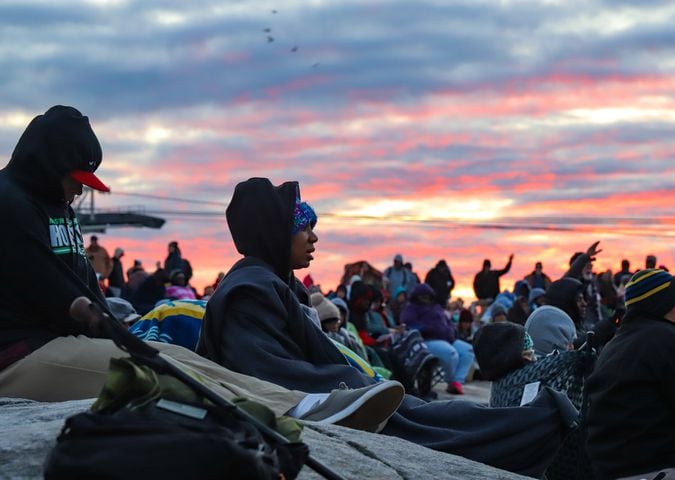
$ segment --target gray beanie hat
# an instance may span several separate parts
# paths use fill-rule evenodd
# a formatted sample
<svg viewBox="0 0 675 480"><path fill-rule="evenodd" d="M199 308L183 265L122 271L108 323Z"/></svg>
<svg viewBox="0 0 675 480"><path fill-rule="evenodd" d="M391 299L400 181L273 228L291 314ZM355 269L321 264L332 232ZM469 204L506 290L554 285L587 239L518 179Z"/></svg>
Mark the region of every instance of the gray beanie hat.
<svg viewBox="0 0 675 480"><path fill-rule="evenodd" d="M567 345L571 344L576 338L576 329L574 323L568 314L556 307L545 305L534 310L525 323L525 329L529 334L533 340L535 353L538 356L545 356L557 349L563 351L567 349Z"/></svg>
<svg viewBox="0 0 675 480"><path fill-rule="evenodd" d="M134 308L131 303L124 299L117 297L108 297L106 301L111 312L118 321L125 323L133 323L141 317Z"/></svg>
<svg viewBox="0 0 675 480"><path fill-rule="evenodd" d="M542 296L545 296L546 292L543 288L533 288L530 292L528 298L528 303L532 303L538 298Z"/></svg>
<svg viewBox="0 0 675 480"><path fill-rule="evenodd" d="M340 315L338 307L319 292L311 294L310 298L312 306L317 310L320 321L324 321L330 319L339 319Z"/></svg>

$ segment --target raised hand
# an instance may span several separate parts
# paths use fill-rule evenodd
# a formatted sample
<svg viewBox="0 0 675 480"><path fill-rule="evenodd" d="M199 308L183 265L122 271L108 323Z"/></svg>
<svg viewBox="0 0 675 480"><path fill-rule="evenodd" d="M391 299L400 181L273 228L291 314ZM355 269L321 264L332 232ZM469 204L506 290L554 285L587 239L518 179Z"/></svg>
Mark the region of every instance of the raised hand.
<svg viewBox="0 0 675 480"><path fill-rule="evenodd" d="M602 250L597 248L600 242L596 241L587 249L586 254L589 258L591 262L595 260L595 256L601 252L602 252Z"/></svg>

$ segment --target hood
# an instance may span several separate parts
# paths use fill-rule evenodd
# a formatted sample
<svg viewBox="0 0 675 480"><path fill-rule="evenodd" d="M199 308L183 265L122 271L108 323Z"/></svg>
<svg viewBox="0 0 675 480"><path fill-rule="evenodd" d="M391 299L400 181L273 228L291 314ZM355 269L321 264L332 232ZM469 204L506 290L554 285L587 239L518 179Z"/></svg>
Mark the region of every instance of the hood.
<svg viewBox="0 0 675 480"><path fill-rule="evenodd" d="M292 277L290 258L293 223L293 214L296 200L300 199L298 182L286 182L279 186L274 186L267 178L252 178L237 185L226 212L228 226L237 250L241 255L256 257L272 267L276 275L289 285Z"/></svg>
<svg viewBox="0 0 675 480"><path fill-rule="evenodd" d="M576 298L579 292L583 291L583 284L577 279L569 277L564 277L551 283L546 292L547 303L562 310L566 313L576 322L580 321L580 313L576 302Z"/></svg>
<svg viewBox="0 0 675 480"><path fill-rule="evenodd" d="M367 284L359 280L352 284L349 299L349 304L350 312L364 313L368 308L363 309L363 305L360 304L360 300L365 299L372 301L374 298L374 290Z"/></svg>
<svg viewBox="0 0 675 480"><path fill-rule="evenodd" d="M416 303L420 297L425 295L429 296L434 299L435 293L431 286L425 283L421 283L414 288L411 294L410 298L411 302Z"/></svg>
<svg viewBox="0 0 675 480"><path fill-rule="evenodd" d="M7 173L31 193L51 201L63 201L64 193L60 180L71 171L80 170L93 173L99 166L102 160L102 152L99 142L90 125L88 117L84 116L75 108L61 105L52 107L43 114L36 117L31 121L17 143L6 169Z"/></svg>
<svg viewBox="0 0 675 480"><path fill-rule="evenodd" d="M525 363L523 357L525 329L520 325L509 322L487 324L477 331L473 342L473 346L476 360L479 366L482 377L487 380L498 380L509 373L522 367Z"/></svg>
<svg viewBox="0 0 675 480"><path fill-rule="evenodd" d="M573 343L577 336L574 323L568 314L562 310L553 306L546 305L536 309L528 318L525 324L525 329L530 335L534 344L535 353L541 357L545 356L551 353L555 350L565 351L568 344Z"/></svg>
<svg viewBox="0 0 675 480"><path fill-rule="evenodd" d="M521 296L521 290L523 291L522 294L526 299L529 295L531 288L528 282L524 280L518 280L514 285L514 287L513 292L515 296Z"/></svg>

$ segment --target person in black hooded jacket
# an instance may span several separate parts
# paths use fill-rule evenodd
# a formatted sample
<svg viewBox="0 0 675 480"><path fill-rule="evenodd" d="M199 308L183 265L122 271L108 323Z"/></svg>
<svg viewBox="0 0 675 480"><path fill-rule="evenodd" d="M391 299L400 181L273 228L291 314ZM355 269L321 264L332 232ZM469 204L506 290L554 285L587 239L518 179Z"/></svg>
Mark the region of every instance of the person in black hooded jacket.
<svg viewBox="0 0 675 480"><path fill-rule="evenodd" d="M612 338L616 329L616 325L612 320L605 318L590 326L584 323L588 306L584 290L584 285L578 277L585 266L594 260L596 255L602 251L597 249L599 242L594 242L585 253L578 254L570 268L561 279L550 284L546 291L547 304L559 308L567 313L573 321L577 330L577 336L573 347L578 348L586 342L588 331L593 332L592 341L594 347L601 347Z"/></svg>
<svg viewBox="0 0 675 480"><path fill-rule="evenodd" d="M587 417L588 438L587 451L599 479L637 478L674 478L675 470L675 358L672 351L675 340L675 277L660 269L647 269L634 274L626 287L625 300L627 311L615 336L604 348L587 383L589 406ZM660 471L667 472L665 476L659 476Z"/></svg>
<svg viewBox="0 0 675 480"><path fill-rule="evenodd" d="M276 188L268 179L252 178L237 185L227 211L227 220L236 248L244 257L233 265L208 303L197 351L230 369L276 383L287 388L316 393L326 392L342 382L352 389L375 382L348 365L339 352L322 332L309 305L306 291L293 274L293 269L306 268L313 258L317 237L313 230L317 218L302 214L298 182L287 182ZM426 402L408 394L381 433L399 437L438 450L456 454L501 468L533 476L540 476L559 445L565 422L577 417L566 397L549 390L543 390L533 402L523 407L491 409L469 401ZM303 224L304 229L296 230L297 224Z"/></svg>
<svg viewBox="0 0 675 480"><path fill-rule="evenodd" d="M0 370L31 353L60 335L69 334L95 334L84 325L71 318L67 310L74 299L83 295L104 306L105 301L94 272L87 258L78 220L70 205L76 195L82 194L82 184L104 191L109 190L93 173L101 163L102 155L99 143L89 123L88 118L72 107L55 106L32 120L19 140L8 164L0 173L0 214L4 220L3 233L0 237L0 340ZM48 281L36 292L36 281Z"/></svg>

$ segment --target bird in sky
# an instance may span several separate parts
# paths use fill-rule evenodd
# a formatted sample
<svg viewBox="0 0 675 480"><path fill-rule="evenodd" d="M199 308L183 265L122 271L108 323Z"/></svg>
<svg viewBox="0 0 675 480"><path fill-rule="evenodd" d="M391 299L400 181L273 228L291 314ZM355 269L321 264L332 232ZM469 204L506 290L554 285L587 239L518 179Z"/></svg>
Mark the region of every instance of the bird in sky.
<svg viewBox="0 0 675 480"><path fill-rule="evenodd" d="M269 43L274 42L274 38L273 37L268 35L267 38L267 42Z"/></svg>
<svg viewBox="0 0 675 480"><path fill-rule="evenodd" d="M317 62L313 64L312 67L313 68L317 68L320 64L321 63Z"/></svg>
<svg viewBox="0 0 675 480"><path fill-rule="evenodd" d="M298 46L294 46L291 50L291 52L297 52L299 47Z"/></svg>
<svg viewBox="0 0 675 480"><path fill-rule="evenodd" d="M266 33L267 33L271 32L271 28L270 29L269 27L262 30Z"/></svg>
<svg viewBox="0 0 675 480"><path fill-rule="evenodd" d="M277 10L271 10L271 13L276 14L277 12Z"/></svg>

